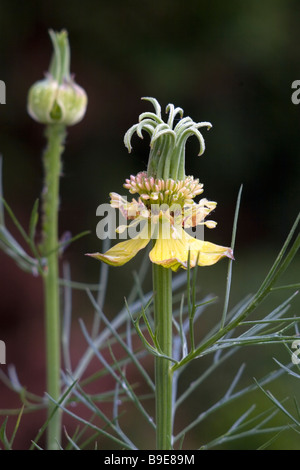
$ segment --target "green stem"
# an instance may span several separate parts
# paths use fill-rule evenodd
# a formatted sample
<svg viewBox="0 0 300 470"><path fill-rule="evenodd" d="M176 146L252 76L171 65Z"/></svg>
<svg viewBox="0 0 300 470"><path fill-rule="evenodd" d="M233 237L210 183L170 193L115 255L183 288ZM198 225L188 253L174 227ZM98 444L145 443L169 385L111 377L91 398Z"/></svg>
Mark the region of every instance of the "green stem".
<svg viewBox="0 0 300 470"><path fill-rule="evenodd" d="M58 219L59 197L59 181L61 170L61 155L64 149L63 145L65 138L65 125L53 124L46 128L47 147L44 156L44 161L45 183L43 194L43 235L44 237L42 249L47 261L47 269L44 276L45 304L46 342L47 378L47 393L57 402L60 396L60 319L59 296L59 284L58 253L57 249L58 243ZM59 410L54 411L56 406L54 403L49 401L48 412L48 419L53 413L53 416L49 422L47 430L47 448L51 450L58 449L61 441L61 414Z"/></svg>
<svg viewBox="0 0 300 470"><path fill-rule="evenodd" d="M167 359L155 357L155 383L156 387L155 391L156 397L156 444L157 450L172 450L172 389L173 375L171 369L172 363ZM169 357L172 357L172 273L170 269L167 269L153 263L153 286L155 294L154 306L155 324L155 332L159 346L162 352Z"/></svg>

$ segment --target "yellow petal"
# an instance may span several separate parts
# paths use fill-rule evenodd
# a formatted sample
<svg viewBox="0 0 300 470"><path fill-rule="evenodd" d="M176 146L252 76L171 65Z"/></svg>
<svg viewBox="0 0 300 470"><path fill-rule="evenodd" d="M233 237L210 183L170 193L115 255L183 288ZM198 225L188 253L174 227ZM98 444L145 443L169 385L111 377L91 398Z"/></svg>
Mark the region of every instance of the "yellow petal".
<svg viewBox="0 0 300 470"><path fill-rule="evenodd" d="M214 244L210 242L198 240L186 234L189 238L188 245L190 249L190 253L191 265L195 266L196 262L199 266L209 266L214 264L224 257L227 257L234 260L232 248L230 248ZM198 257L198 264L197 262Z"/></svg>
<svg viewBox="0 0 300 470"><path fill-rule="evenodd" d="M174 271L176 271L181 267L187 267L186 263L187 261L187 253L186 246L182 239L174 239L172 237L168 238L159 238L157 239L153 248L149 254L150 259L153 263L158 264L166 268L170 268Z"/></svg>
<svg viewBox="0 0 300 470"><path fill-rule="evenodd" d="M124 241L117 244L111 248L104 254L98 253L88 254L86 255L100 260L110 265L115 266L121 266L129 261L142 249L146 247L150 239L145 236L146 233L144 229L138 236L132 239Z"/></svg>
<svg viewBox="0 0 300 470"><path fill-rule="evenodd" d="M214 264L222 258L226 256L233 259L233 253L231 249L227 247L216 245L212 243L195 239L182 230L180 238L173 239L172 237L168 239L160 238L157 239L154 247L151 251L149 255L152 262L171 269L176 272L181 267L187 269L189 255L190 257L190 267L194 267L196 263L200 266L209 266Z"/></svg>

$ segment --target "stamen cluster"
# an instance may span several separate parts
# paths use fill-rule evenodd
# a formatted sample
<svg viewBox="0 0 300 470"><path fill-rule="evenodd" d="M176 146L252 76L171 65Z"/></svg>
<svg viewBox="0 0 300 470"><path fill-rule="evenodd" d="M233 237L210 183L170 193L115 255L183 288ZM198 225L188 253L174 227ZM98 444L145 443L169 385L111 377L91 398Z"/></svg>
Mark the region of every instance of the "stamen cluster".
<svg viewBox="0 0 300 470"><path fill-rule="evenodd" d="M148 206L152 204L167 204L170 206L174 203L181 205L182 207L187 204L192 204L195 197L203 192L203 184L199 183L199 180L189 176L182 180L176 181L172 179L167 179L165 180L152 177L148 177L146 172L140 172L135 176L131 175L130 179L126 179L124 186L132 194L138 193L142 201Z"/></svg>

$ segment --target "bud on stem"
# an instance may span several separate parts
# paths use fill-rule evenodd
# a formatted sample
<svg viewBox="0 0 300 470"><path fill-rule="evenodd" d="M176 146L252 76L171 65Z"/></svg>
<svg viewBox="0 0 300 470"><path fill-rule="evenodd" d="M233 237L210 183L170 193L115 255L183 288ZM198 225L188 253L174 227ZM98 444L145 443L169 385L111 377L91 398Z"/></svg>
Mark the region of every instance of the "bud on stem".
<svg viewBox="0 0 300 470"><path fill-rule="evenodd" d="M63 124L67 126L73 125L81 121L85 114L87 105L87 96L83 88L76 84L70 73L70 50L67 32L63 31L58 34L51 30L49 33L51 38L54 50L48 72L43 80L38 81L30 88L28 96L28 112L33 119L43 124Z"/></svg>

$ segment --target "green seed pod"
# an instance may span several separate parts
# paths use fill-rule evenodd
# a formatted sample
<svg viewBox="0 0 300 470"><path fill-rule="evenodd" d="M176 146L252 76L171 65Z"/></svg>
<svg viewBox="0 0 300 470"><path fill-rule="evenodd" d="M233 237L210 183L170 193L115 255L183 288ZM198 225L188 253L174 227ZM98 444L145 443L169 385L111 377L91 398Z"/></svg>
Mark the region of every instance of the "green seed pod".
<svg viewBox="0 0 300 470"><path fill-rule="evenodd" d="M71 81L60 84L50 76L49 77L37 82L30 88L28 96L28 114L35 120L44 124L61 123L69 126L78 123L85 115L87 104L87 96L82 87Z"/></svg>
<svg viewBox="0 0 300 470"><path fill-rule="evenodd" d="M81 121L85 114L87 105L87 95L83 88L76 84L70 74L70 53L69 44L66 32L56 33L50 30L50 35L53 43L54 51L52 59L50 64L49 71L46 75L45 79L39 81L32 85L28 94L28 113L33 119L43 124L49 124L60 123L68 126L73 125Z"/></svg>

